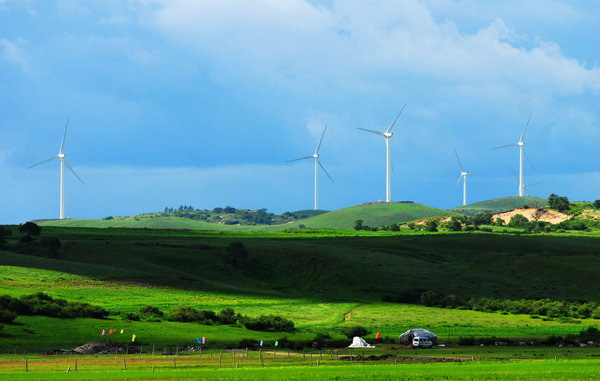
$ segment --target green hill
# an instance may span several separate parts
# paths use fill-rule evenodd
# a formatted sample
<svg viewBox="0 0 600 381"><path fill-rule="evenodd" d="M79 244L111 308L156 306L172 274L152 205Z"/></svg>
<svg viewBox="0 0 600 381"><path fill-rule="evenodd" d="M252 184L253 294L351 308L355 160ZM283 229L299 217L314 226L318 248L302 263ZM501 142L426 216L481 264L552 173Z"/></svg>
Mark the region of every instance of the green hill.
<svg viewBox="0 0 600 381"><path fill-rule="evenodd" d="M301 224L307 227L314 228L352 229L356 220L362 220L365 225L376 227L397 223L401 223L433 217L439 217L452 216L456 215L455 213L416 203L372 203L353 206L326 213L300 221L294 223L288 224L288 227L295 227Z"/></svg>
<svg viewBox="0 0 600 381"><path fill-rule="evenodd" d="M455 207L447 210L452 212L467 215L474 215L487 212L494 213L500 213L526 206L533 207L542 207L547 206L548 202L547 198L533 197L526 196L528 197L507 197L483 201L462 206Z"/></svg>
<svg viewBox="0 0 600 381"><path fill-rule="evenodd" d="M168 229L212 230L223 231L279 231L304 226L310 228L352 229L356 220L362 219L365 225L377 227L396 223L400 223L432 217L449 216L456 215L451 212L424 205L413 203L370 203L341 209L329 212L308 210L295 212L293 214L303 219L283 224L273 225L233 225L222 223L213 223L182 217L152 213L132 216L98 220L71 219L67 220L52 220L38 222L42 226L81 227L106 228L135 228Z"/></svg>

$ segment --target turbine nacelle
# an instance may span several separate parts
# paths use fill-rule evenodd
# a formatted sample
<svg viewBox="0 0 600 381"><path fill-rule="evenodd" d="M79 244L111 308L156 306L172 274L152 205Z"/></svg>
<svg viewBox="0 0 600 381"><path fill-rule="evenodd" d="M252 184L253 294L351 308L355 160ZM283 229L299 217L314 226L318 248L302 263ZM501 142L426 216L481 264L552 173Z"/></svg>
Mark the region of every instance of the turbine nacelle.
<svg viewBox="0 0 600 381"><path fill-rule="evenodd" d="M383 132L382 136L383 135L386 139L392 138L394 134L391 132Z"/></svg>
<svg viewBox="0 0 600 381"><path fill-rule="evenodd" d="M67 155L65 153L61 153L56 156L60 159L65 159Z"/></svg>
<svg viewBox="0 0 600 381"><path fill-rule="evenodd" d="M461 174L459 175L463 176L467 176L470 174L467 172L461 172Z"/></svg>
<svg viewBox="0 0 600 381"><path fill-rule="evenodd" d="M523 147L524 145L524 143L525 142L521 141L517 143L518 146Z"/></svg>
<svg viewBox="0 0 600 381"><path fill-rule="evenodd" d="M320 155L316 153L311 156L316 159L319 158Z"/></svg>

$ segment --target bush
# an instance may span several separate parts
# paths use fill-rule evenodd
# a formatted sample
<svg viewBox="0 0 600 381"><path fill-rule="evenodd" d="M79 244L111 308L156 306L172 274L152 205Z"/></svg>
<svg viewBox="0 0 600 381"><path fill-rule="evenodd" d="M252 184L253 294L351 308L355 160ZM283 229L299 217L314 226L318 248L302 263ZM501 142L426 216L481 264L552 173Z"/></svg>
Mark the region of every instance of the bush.
<svg viewBox="0 0 600 381"><path fill-rule="evenodd" d="M168 317L168 320L172 321L185 322L200 322L205 323L210 319L210 323L214 322L216 315L213 311L203 310L199 310L194 308L190 306L177 306L171 313Z"/></svg>
<svg viewBox="0 0 600 381"><path fill-rule="evenodd" d="M130 313L125 313L121 316L123 316L123 319L131 321L140 321L140 315L137 315L139 314L128 312Z"/></svg>
<svg viewBox="0 0 600 381"><path fill-rule="evenodd" d="M595 200L593 203L593 204L596 209L600 209L600 200Z"/></svg>
<svg viewBox="0 0 600 381"><path fill-rule="evenodd" d="M17 316L17 314L9 310L0 308L0 323L6 323L8 324L12 323Z"/></svg>
<svg viewBox="0 0 600 381"><path fill-rule="evenodd" d="M522 215L518 214L512 216L509 223L507 225L508 227L517 228L524 228L528 226L529 222L527 218Z"/></svg>
<svg viewBox="0 0 600 381"><path fill-rule="evenodd" d="M157 307L149 305L142 307L139 311L139 316L140 316L144 318L161 318L165 315L164 314L158 307Z"/></svg>
<svg viewBox="0 0 600 381"><path fill-rule="evenodd" d="M259 343L257 340L251 339L243 339L238 343L238 347L240 348L244 348L255 349L259 347Z"/></svg>
<svg viewBox="0 0 600 381"><path fill-rule="evenodd" d="M588 342L590 341L595 342L600 342L600 330L594 327L587 327L589 328L583 330L579 332L578 337L581 341Z"/></svg>
<svg viewBox="0 0 600 381"><path fill-rule="evenodd" d="M434 220L430 220L426 222L425 227L425 231L430 232L437 232L438 230L438 222Z"/></svg>
<svg viewBox="0 0 600 381"><path fill-rule="evenodd" d="M550 208L554 209L561 212L565 212L569 210L570 208L570 204L568 199L566 196L562 196L562 197L555 194L550 194L548 198L548 203Z"/></svg>
<svg viewBox="0 0 600 381"><path fill-rule="evenodd" d="M109 312L104 308L85 303L68 301L63 299L53 298L43 293L34 294L23 296L18 299L11 297L7 295L0 297L0 308L10 311L18 315L36 315L63 318L93 318L102 319L108 316Z"/></svg>
<svg viewBox="0 0 600 381"><path fill-rule="evenodd" d="M342 333L346 336L351 339L356 336L362 337L367 335L371 332L364 327L360 326L356 326L352 327L345 327L342 329Z"/></svg>
<svg viewBox="0 0 600 381"><path fill-rule="evenodd" d="M275 315L262 315L257 318L247 318L243 319L244 325L247 329L259 331L289 332L293 332L295 330L293 322L282 317Z"/></svg>

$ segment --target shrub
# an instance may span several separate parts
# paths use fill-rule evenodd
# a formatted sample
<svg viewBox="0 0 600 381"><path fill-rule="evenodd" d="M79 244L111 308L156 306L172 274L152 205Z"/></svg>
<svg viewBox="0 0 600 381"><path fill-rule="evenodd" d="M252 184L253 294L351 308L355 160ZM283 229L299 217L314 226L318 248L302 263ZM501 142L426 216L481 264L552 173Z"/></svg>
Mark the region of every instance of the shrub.
<svg viewBox="0 0 600 381"><path fill-rule="evenodd" d="M133 321L140 321L140 315L139 315L135 313L127 312L129 313L125 313L121 316L123 316L123 319Z"/></svg>
<svg viewBox="0 0 600 381"><path fill-rule="evenodd" d="M63 299L53 298L43 293L21 296L18 300L7 295L0 297L0 308L13 312L18 315L36 315L63 318L76 318L81 317L102 319L108 316L109 312L105 309L101 307L79 302L68 301Z"/></svg>
<svg viewBox="0 0 600 381"><path fill-rule="evenodd" d="M8 323L8 324L12 323L17 316L17 314L13 312L6 309L0 308L0 323Z"/></svg>
<svg viewBox="0 0 600 381"><path fill-rule="evenodd" d="M259 331L291 332L295 330L293 322L282 317L275 315L262 315L257 318L244 318L244 325L247 329Z"/></svg>
<svg viewBox="0 0 600 381"><path fill-rule="evenodd" d="M362 337L367 335L371 332L364 327L360 326L355 326L351 327L345 327L342 329L342 333L349 338L352 338L356 336Z"/></svg>
<svg viewBox="0 0 600 381"><path fill-rule="evenodd" d="M236 314L233 308L226 308L218 313L216 316L217 321L221 323L222 324L236 324L239 320L243 319L241 314Z"/></svg>
<svg viewBox="0 0 600 381"><path fill-rule="evenodd" d="M162 318L165 314L157 307L149 305L142 307L139 311L139 315L144 318Z"/></svg>
<svg viewBox="0 0 600 381"><path fill-rule="evenodd" d="M591 341L596 342L600 342L600 330L594 327L587 327L589 328L583 330L579 332L578 337L581 341L585 341L586 342Z"/></svg>
<svg viewBox="0 0 600 381"><path fill-rule="evenodd" d="M257 340L251 339L243 339L238 343L238 347L241 348L245 348L254 349L259 347L259 343Z"/></svg>
<svg viewBox="0 0 600 381"><path fill-rule="evenodd" d="M430 232L437 232L438 230L438 222L435 220L430 220L426 222L425 227L425 231Z"/></svg>
<svg viewBox="0 0 600 381"><path fill-rule="evenodd" d="M527 218L522 215L518 214L512 216L509 223L506 225L513 228L524 228L528 226L529 222Z"/></svg>

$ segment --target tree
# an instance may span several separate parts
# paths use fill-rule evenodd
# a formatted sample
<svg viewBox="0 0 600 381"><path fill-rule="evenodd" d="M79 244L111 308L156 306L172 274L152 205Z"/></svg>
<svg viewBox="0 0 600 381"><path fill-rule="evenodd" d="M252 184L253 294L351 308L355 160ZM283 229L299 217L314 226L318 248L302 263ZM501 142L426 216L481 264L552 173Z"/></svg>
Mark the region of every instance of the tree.
<svg viewBox="0 0 600 381"><path fill-rule="evenodd" d="M570 207L569 199L565 196L559 196L553 193L549 195L548 200L549 207L558 211L563 212L568 211Z"/></svg>
<svg viewBox="0 0 600 381"><path fill-rule="evenodd" d="M356 220L354 224L354 230L364 230L363 220L361 219L357 220Z"/></svg>
<svg viewBox="0 0 600 381"><path fill-rule="evenodd" d="M228 259L235 268L239 263L247 260L248 254L243 243L238 241L230 243L226 250Z"/></svg>
<svg viewBox="0 0 600 381"><path fill-rule="evenodd" d="M497 217L495 221L494 222L495 225L498 226L504 226L504 220L498 217Z"/></svg>
<svg viewBox="0 0 600 381"><path fill-rule="evenodd" d="M529 224L529 220L525 217L523 215L517 214L513 216L512 216L509 223L507 225L508 227L517 228L526 228Z"/></svg>
<svg viewBox="0 0 600 381"><path fill-rule="evenodd" d="M445 229L446 229L449 231L461 231L462 229L461 223L454 217L452 219L444 224Z"/></svg>
<svg viewBox="0 0 600 381"><path fill-rule="evenodd" d="M41 232L41 227L38 225L30 221L19 225L19 231L22 233L32 236L39 236Z"/></svg>
<svg viewBox="0 0 600 381"><path fill-rule="evenodd" d="M593 204L596 209L600 209L600 200L595 200L593 203Z"/></svg>
<svg viewBox="0 0 600 381"><path fill-rule="evenodd" d="M438 230L438 225L437 221L433 220L430 220L426 222L425 229L428 232L437 232Z"/></svg>

